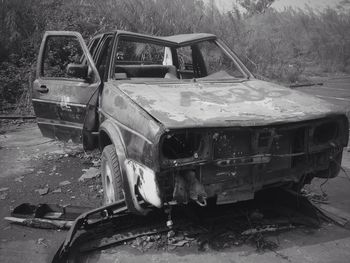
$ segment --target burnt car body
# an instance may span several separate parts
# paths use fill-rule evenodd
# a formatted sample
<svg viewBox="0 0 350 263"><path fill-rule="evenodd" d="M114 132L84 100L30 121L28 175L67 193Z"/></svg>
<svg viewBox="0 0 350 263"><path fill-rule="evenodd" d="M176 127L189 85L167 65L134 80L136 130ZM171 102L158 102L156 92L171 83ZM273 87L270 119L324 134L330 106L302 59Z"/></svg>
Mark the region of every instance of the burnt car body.
<svg viewBox="0 0 350 263"><path fill-rule="evenodd" d="M207 198L213 198L217 204L225 204L253 198L255 192L268 187L296 187L308 183L315 177L332 178L339 172L343 149L348 143L348 121L344 113L332 105L318 98L268 82L256 79L230 49L213 34L189 34L166 37L149 36L123 31L116 31L94 36L87 48L79 32L54 31L44 34L38 60L37 77L34 82L33 103L39 127L44 136L81 142L89 149L99 147L102 152L102 175L105 203L112 203L124 198L129 210L136 213L146 214L150 206L159 207L192 201L205 206ZM80 56L73 55L72 50L80 50ZM57 64L65 55L68 61Z"/></svg>

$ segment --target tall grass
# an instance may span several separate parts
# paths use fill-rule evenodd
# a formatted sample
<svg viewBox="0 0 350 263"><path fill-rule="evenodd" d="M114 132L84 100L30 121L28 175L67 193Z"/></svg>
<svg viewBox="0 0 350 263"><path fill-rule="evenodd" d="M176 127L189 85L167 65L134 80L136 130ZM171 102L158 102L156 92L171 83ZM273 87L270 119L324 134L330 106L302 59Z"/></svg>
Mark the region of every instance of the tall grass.
<svg viewBox="0 0 350 263"><path fill-rule="evenodd" d="M264 13L247 16L237 8L227 12L219 12L215 5L206 5L200 0L106 0L102 1L88 0L73 1L65 0L2 0L0 4L0 106L9 101L16 101L20 93L27 90L29 76L35 62L36 56L43 32L47 30L75 30L81 32L87 40L95 33L107 30L120 29L155 35L167 35L197 32L207 32L216 34L232 47L253 72L262 77L287 82L295 82L314 74L321 74L339 72L350 73L350 13L340 12L330 9L319 12L310 9L304 10L286 9L280 12L270 8Z"/></svg>

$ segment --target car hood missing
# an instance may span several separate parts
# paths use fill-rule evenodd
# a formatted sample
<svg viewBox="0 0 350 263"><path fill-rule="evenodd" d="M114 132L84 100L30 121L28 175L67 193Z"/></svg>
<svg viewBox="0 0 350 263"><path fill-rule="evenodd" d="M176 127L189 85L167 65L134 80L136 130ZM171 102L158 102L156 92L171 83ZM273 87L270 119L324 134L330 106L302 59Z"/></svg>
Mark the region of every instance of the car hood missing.
<svg viewBox="0 0 350 263"><path fill-rule="evenodd" d="M139 84L140 83L124 83L117 85L125 94L167 128L204 127L243 126L251 126L264 125L276 123L294 122L324 117L332 114L341 113L336 107L320 99L273 83L257 80L248 80L239 82L203 82Z"/></svg>

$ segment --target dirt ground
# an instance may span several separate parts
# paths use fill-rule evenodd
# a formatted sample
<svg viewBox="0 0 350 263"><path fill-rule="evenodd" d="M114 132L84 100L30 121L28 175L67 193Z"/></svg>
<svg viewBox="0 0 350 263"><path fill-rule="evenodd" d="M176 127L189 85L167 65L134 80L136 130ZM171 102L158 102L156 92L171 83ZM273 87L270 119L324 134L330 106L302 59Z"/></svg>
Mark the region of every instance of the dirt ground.
<svg viewBox="0 0 350 263"><path fill-rule="evenodd" d="M0 205L0 219L10 215L10 210L22 203L40 204L45 203L68 205L76 205L93 208L101 204L101 188L100 178L93 178L84 182L78 181L84 173L83 169L87 169L94 166L92 162L97 158L91 153L87 154L82 150L81 146L70 143L65 144L43 137L40 132L35 122L3 122L0 137ZM24 262L44 262L49 248L56 249L62 241L66 233L49 230L34 229L8 224L5 220L0 220L0 262L21 262L21 258ZM48 193L41 195L38 191L48 188ZM43 261L37 259L38 254L44 253ZM36 241L44 239L41 245ZM23 248L19 252L18 247Z"/></svg>
<svg viewBox="0 0 350 263"><path fill-rule="evenodd" d="M35 122L11 121L2 121L0 129L0 262L46 262L50 260L65 237L67 232L61 231L36 229L10 224L2 219L10 214L11 209L22 203L28 202L34 204L45 203L68 204L89 207L98 207L101 203L101 184L99 176L82 182L78 180L84 173L85 169L92 167L98 168L98 152L90 153L85 153L80 146L70 143L66 144L42 137ZM92 256L88 262L211 262L349 262L350 252L350 231L333 224L325 224L319 229L296 229L277 234L272 237L279 245L276 251L257 252L254 247L245 245L220 251L208 250L202 253L196 250L156 251L143 253L126 246L106 250ZM350 213L350 179L342 170L338 177L329 181L323 185L324 179L315 179L310 188L315 192L321 194L325 191L329 200L329 204L343 211ZM316 95L350 110L350 78L328 78L323 86L301 87L299 90ZM343 159L343 167L350 176L350 153L345 149Z"/></svg>

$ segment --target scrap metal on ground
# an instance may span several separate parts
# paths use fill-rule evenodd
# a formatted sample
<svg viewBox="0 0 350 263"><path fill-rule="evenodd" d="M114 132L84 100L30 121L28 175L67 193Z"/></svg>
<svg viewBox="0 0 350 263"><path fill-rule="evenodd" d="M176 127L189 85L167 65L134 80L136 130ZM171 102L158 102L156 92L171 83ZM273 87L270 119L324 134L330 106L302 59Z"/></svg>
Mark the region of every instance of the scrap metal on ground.
<svg viewBox="0 0 350 263"><path fill-rule="evenodd" d="M247 201L233 205L217 206L209 203L207 207L201 207L194 204L172 207L171 218L174 223L169 229L165 224L169 216L160 210L154 211L145 217L134 215L128 212L124 202L122 201L86 212L78 217L69 231L65 240L55 255L52 262L67 262L78 258L82 260L95 251L118 245L129 245L143 252L151 249L156 250L165 250L169 251L184 246L196 246L199 251L204 251L209 248L216 250L220 250L234 246L239 246L243 244L253 244L258 251L271 250L278 248L278 242L271 239L269 235L296 228L319 228L323 222L333 222L333 218L324 214L304 196L291 192L275 189L258 193L256 199L252 201Z"/></svg>

